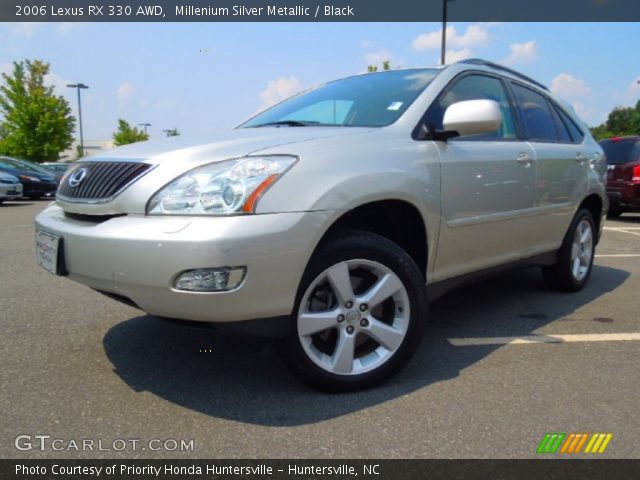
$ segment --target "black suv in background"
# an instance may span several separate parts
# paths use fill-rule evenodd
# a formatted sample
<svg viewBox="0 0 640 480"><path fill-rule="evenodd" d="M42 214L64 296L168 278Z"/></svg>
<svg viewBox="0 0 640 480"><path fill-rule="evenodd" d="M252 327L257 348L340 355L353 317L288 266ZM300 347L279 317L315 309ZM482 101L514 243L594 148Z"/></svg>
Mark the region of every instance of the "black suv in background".
<svg viewBox="0 0 640 480"><path fill-rule="evenodd" d="M54 197L58 187L58 183L52 174L34 164L26 161L4 156L0 156L0 170L11 174L19 178L23 185L23 196L31 198L50 197Z"/></svg>
<svg viewBox="0 0 640 480"><path fill-rule="evenodd" d="M601 141L600 144L607 158L608 170L606 189L610 202L608 217L615 218L626 212L640 212L640 136L630 136L628 137L615 137Z"/></svg>

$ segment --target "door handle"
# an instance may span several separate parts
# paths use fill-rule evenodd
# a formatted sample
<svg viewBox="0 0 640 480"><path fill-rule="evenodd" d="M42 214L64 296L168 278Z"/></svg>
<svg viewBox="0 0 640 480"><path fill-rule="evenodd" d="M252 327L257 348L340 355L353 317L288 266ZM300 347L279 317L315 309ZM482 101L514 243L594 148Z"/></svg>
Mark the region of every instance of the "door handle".
<svg viewBox="0 0 640 480"><path fill-rule="evenodd" d="M580 164L584 164L585 163L589 160L587 156L583 155L582 153L578 153L576 156L576 162Z"/></svg>
<svg viewBox="0 0 640 480"><path fill-rule="evenodd" d="M532 164L534 160L532 156L525 152L520 152L522 153L519 153L516 159L516 161L526 167L530 167Z"/></svg>

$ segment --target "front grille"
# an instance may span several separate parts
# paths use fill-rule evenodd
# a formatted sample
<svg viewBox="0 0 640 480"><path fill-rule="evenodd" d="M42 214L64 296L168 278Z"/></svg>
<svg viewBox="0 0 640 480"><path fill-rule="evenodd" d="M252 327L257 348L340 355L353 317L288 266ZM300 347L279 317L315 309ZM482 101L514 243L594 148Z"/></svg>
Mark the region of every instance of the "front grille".
<svg viewBox="0 0 640 480"><path fill-rule="evenodd" d="M106 201L119 193L150 169L151 165L143 163L127 162L82 162L68 174L64 178L58 189L57 196L63 200L76 201ZM81 168L87 172L80 179L80 175L74 176ZM74 179L79 181L74 187Z"/></svg>

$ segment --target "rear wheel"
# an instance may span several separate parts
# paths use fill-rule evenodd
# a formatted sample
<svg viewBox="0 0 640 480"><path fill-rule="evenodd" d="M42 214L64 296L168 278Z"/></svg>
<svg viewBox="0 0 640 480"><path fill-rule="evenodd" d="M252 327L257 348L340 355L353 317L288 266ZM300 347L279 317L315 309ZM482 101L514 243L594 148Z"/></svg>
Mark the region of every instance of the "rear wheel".
<svg viewBox="0 0 640 480"><path fill-rule="evenodd" d="M399 246L383 237L366 232L349 231L326 242L313 257L302 279L287 344L286 360L293 373L302 381L315 388L328 391L351 391L373 387L394 375L408 362L419 344L426 318L426 306L423 277L412 259Z"/></svg>
<svg viewBox="0 0 640 480"><path fill-rule="evenodd" d="M556 264L542 269L545 282L549 287L555 290L569 292L574 292L582 289L590 277L595 251L595 224L592 214L586 209L581 209L575 216L559 250Z"/></svg>

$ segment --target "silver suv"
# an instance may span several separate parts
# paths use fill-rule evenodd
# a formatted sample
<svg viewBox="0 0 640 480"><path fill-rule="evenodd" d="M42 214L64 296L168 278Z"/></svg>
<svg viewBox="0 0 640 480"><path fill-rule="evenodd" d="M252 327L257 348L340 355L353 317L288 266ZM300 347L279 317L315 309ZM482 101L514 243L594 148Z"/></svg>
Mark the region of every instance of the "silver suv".
<svg viewBox="0 0 640 480"><path fill-rule="evenodd" d="M400 370L417 348L427 319L427 301L482 274L506 267L540 266L549 288L565 291L578 291L588 281L606 207L605 182L606 165L601 149L575 113L540 84L512 70L481 60L468 60L443 68L404 69L349 77L308 90L257 115L235 129L199 143L179 138L122 147L74 164L62 180L55 203L37 217L37 259L43 267L160 317L218 324L282 336L286 361L301 380L323 390L342 391L372 387Z"/></svg>

